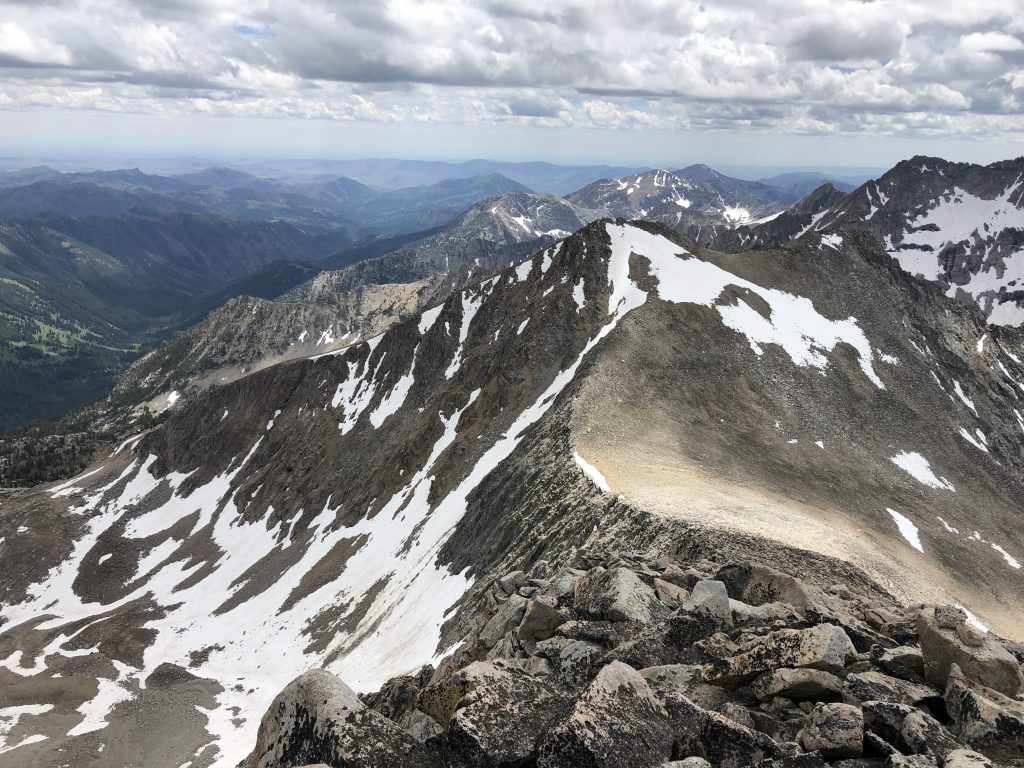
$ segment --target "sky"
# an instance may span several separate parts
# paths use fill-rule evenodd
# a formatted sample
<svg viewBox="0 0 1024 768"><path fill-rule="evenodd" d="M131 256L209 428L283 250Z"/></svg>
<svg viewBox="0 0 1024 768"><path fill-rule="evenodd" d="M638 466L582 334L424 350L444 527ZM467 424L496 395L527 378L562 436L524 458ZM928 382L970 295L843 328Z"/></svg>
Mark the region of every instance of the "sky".
<svg viewBox="0 0 1024 768"><path fill-rule="evenodd" d="M413 157L427 159L492 159L677 166L690 162L776 166L885 166L917 153L983 163L1024 154L1024 0L737 0L726 2L675 0L379 0L0 0L0 153L93 156L180 154L220 157Z"/></svg>

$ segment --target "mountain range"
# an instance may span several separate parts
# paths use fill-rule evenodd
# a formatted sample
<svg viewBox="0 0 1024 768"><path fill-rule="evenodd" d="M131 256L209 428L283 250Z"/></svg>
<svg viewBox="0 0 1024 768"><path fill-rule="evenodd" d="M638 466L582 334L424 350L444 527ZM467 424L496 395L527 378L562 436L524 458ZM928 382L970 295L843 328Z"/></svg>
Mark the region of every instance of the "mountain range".
<svg viewBox="0 0 1024 768"><path fill-rule="evenodd" d="M519 687L468 697L488 662L540 684L560 675L524 637L525 611L571 610L576 618L548 636L558 670L577 669L576 653L593 660L565 704L585 714L600 680L619 691L633 668L655 680L653 666L671 663L645 645L644 626L667 620L673 665L696 664L707 682L760 655L741 655L776 632L845 632L857 647L832 667L841 688L901 641L931 664L927 619L902 629L909 603L940 603L968 681L1019 690L1020 666L997 636L1023 639L1024 331L995 321L985 295L952 290L983 277L1004 282L991 295L1012 302L1012 267L1022 230L1021 159L984 168L915 157L848 194L826 185L795 204L754 188L699 171L633 176L563 199L517 191L472 207L457 223L385 254L318 274L272 300L237 298L135 367L133 389L164 396L165 420L109 447L79 478L10 493L0 503L0 689L23 709L4 737L17 746L0 763L132 765L141 753L155 765L279 765L330 759L332 734L376 724L358 745L394 738L409 765L442 765L420 751L465 754L455 708L511 706ZM933 710L943 720L920 742L871 722L873 748L986 741L951 712ZM683 195L715 229L704 240L685 236L695 221L614 220L618 212L680 208ZM818 598L800 597L793 576L773 575L759 592L723 567L748 558L798 574ZM656 587L676 560L682 586L669 619L632 580ZM742 695L701 699L692 715L731 729ZM557 766L575 764L555 741L515 759ZM231 365L250 369L208 388L187 377ZM702 624L702 606L724 605L729 624ZM986 677L983 654L1011 667L1010 677ZM570 585L554 603L534 599L563 577ZM754 718L722 744L770 726ZM740 227L725 214L739 206L754 220ZM322 667L341 678L298 678L311 667ZM781 612L747 623L762 602ZM521 711L505 710L499 722L518 723ZM187 397L165 390L192 381ZM280 349L303 344L291 360ZM936 272L916 275L931 258Z"/></svg>

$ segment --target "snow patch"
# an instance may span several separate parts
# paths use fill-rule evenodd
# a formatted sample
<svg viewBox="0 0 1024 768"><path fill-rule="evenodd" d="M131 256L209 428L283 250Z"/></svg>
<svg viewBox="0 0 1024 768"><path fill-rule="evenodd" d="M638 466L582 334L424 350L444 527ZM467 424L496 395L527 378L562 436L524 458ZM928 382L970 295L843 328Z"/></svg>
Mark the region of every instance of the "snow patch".
<svg viewBox="0 0 1024 768"><path fill-rule="evenodd" d="M936 476L932 470L927 459L917 452L910 452L902 451L889 459L896 465L920 483L935 489L944 489L955 493L955 487L945 478Z"/></svg>
<svg viewBox="0 0 1024 768"><path fill-rule="evenodd" d="M587 478L604 493L610 493L610 487L605 477L598 469L588 462L575 450L573 456L576 464Z"/></svg>
<svg viewBox="0 0 1024 768"><path fill-rule="evenodd" d="M956 603L956 607L963 611L967 619L967 623L983 633L989 633L989 628L983 623L970 611L962 605Z"/></svg>
<svg viewBox="0 0 1024 768"><path fill-rule="evenodd" d="M914 523L898 512L890 508L885 508L896 524L900 533L903 537L912 547L920 552L924 552L918 533L918 529Z"/></svg>
<svg viewBox="0 0 1024 768"><path fill-rule="evenodd" d="M978 413L974 403L964 392L959 381L953 380L953 386L955 393L958 397L974 414L977 418Z"/></svg>
<svg viewBox="0 0 1024 768"><path fill-rule="evenodd" d="M840 249L843 243L843 239L841 235L833 233L829 233L821 236L821 243L836 250Z"/></svg>
<svg viewBox="0 0 1024 768"><path fill-rule="evenodd" d="M628 279L628 261L630 253L635 252L648 258L652 274L658 279L658 293L661 299L677 303L690 303L713 307L720 315L724 324L745 336L755 353L760 354L760 344L774 344L781 346L795 364L814 367L824 371L828 365L826 354L842 342L849 344L858 353L861 370L880 389L886 388L871 365L874 354L866 336L853 317L843 320L831 320L818 313L809 299L774 289L767 289L734 275L715 265L698 259L667 239L629 225L606 225L612 244L612 256L608 273L615 289L609 299L610 314L620 304L631 309L645 302L647 294ZM727 285L757 293L772 308L769 319L739 297L735 305L719 304L718 300Z"/></svg>

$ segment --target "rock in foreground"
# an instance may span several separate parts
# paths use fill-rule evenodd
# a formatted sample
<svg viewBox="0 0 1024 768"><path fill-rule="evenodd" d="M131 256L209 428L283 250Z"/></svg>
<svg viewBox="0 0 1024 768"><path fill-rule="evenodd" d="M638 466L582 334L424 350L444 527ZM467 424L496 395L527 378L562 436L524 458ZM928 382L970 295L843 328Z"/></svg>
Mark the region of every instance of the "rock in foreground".
<svg viewBox="0 0 1024 768"><path fill-rule="evenodd" d="M458 649L437 668L389 681L379 692L358 696L339 679L324 671L307 672L283 690L261 722L258 745L241 768L293 768L321 762L334 768L660 768L664 766L854 768L1024 766L1024 705L991 686L1013 689L1021 666L996 637L968 632L957 609L929 606L906 609L892 601L860 595L847 587L819 590L776 570L751 564L587 554L576 559L586 567L555 570L542 563L531 572L513 571L479 592L479 611Z"/></svg>

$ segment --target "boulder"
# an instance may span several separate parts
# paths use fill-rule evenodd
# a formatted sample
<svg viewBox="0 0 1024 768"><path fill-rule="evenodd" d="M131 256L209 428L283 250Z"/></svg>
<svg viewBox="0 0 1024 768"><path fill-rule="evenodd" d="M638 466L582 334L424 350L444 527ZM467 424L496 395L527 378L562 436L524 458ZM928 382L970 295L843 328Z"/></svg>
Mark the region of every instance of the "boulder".
<svg viewBox="0 0 1024 768"><path fill-rule="evenodd" d="M719 569L715 577L726 585L729 596L748 604L755 606L776 602L781 602L802 610L810 608L813 602L799 579L766 566L750 563L730 563Z"/></svg>
<svg viewBox="0 0 1024 768"><path fill-rule="evenodd" d="M447 726L448 751L458 765L483 768L513 768L534 762L540 741L545 737L552 724L561 720L572 701L568 695L523 673L517 673L489 678L482 681L460 701Z"/></svg>
<svg viewBox="0 0 1024 768"><path fill-rule="evenodd" d="M781 756L783 752L779 746L768 736L743 725L720 713L704 710L683 695L667 698L666 707L672 723L672 731L675 737L674 754L678 756L701 756L719 768L746 768L763 760Z"/></svg>
<svg viewBox="0 0 1024 768"><path fill-rule="evenodd" d="M909 751L915 754L924 755L930 755L941 761L952 751L966 746L953 736L934 718L922 711L916 709L905 717L900 728L900 734Z"/></svg>
<svg viewBox="0 0 1024 768"><path fill-rule="evenodd" d="M962 675L958 667L954 665L951 669L945 694L945 702L948 713L953 719L957 734L973 748L996 760L1024 757L1024 702L1013 699L973 681Z"/></svg>
<svg viewBox="0 0 1024 768"><path fill-rule="evenodd" d="M661 768L712 768L711 763L700 757L690 757L683 759L664 763Z"/></svg>
<svg viewBox="0 0 1024 768"><path fill-rule="evenodd" d="M603 668L576 701L567 717L550 732L541 745L537 762L538 768L618 768L622 766L659 766L671 756L672 738L666 710L637 671L620 662L612 662Z"/></svg>
<svg viewBox="0 0 1024 768"><path fill-rule="evenodd" d="M918 617L917 626L922 652L926 679L937 687L944 688L952 665L956 663L964 676L1010 697L1015 697L1024 686L1024 678L1016 658L993 638L968 631L965 613L955 606L944 605L925 608Z"/></svg>
<svg viewBox="0 0 1024 768"><path fill-rule="evenodd" d="M751 648L737 655L712 661L704 665L702 671L706 681L726 685L736 685L745 683L761 673L786 667L801 668L812 668L834 673L843 669L856 654L853 644L842 628L829 624L821 624L809 629L784 629L773 632L757 640Z"/></svg>
<svg viewBox="0 0 1024 768"><path fill-rule="evenodd" d="M526 607L516 632L519 641L530 650L537 641L547 639L553 636L556 629L568 620L564 613L540 600L530 600Z"/></svg>
<svg viewBox="0 0 1024 768"><path fill-rule="evenodd" d="M495 680L509 677L510 673L489 661L473 662L451 674L425 687L418 696L418 708L443 725L448 722L461 700L478 686Z"/></svg>
<svg viewBox="0 0 1024 768"><path fill-rule="evenodd" d="M884 763L884 768L938 768L938 763L935 758L930 755L911 755L893 754L888 757Z"/></svg>
<svg viewBox="0 0 1024 768"><path fill-rule="evenodd" d="M731 627L733 623L732 612L725 584L720 581L710 581L706 580L697 582L694 586L690 595L681 605L680 610L693 614L710 618L716 626L725 627Z"/></svg>
<svg viewBox="0 0 1024 768"><path fill-rule="evenodd" d="M843 681L831 673L814 669L790 669L786 668L767 672L758 677L751 685L751 690L759 700L764 701L780 696L796 701L837 701L842 698Z"/></svg>
<svg viewBox="0 0 1024 768"><path fill-rule="evenodd" d="M435 765L424 746L392 721L365 705L343 681L325 670L312 670L298 677L278 694L260 723L255 750L242 762L242 768L277 768L283 765L302 765L324 763L341 768L372 768L384 764L396 768L424 768Z"/></svg>
<svg viewBox="0 0 1024 768"><path fill-rule="evenodd" d="M929 686L892 677L873 670L861 673L847 674L845 692L846 699L851 702L880 701L918 705L925 701L936 705L941 704L941 696L938 691Z"/></svg>
<svg viewBox="0 0 1024 768"><path fill-rule="evenodd" d="M632 571L626 568L605 569L599 566L591 570L576 583L574 595L574 608L588 617L613 621L635 621L647 623L666 618L671 610L658 599L653 589L647 585Z"/></svg>
<svg viewBox="0 0 1024 768"><path fill-rule="evenodd" d="M670 664L644 668L639 671L661 702L668 702L676 698L684 697L706 710L718 710L731 700L731 693L719 686L710 685L704 682L699 665Z"/></svg>
<svg viewBox="0 0 1024 768"><path fill-rule="evenodd" d="M877 653L873 653L873 657L876 663L889 674L899 678L913 682L924 682L924 662L922 653L919 648L903 646L887 649L877 649Z"/></svg>
<svg viewBox="0 0 1024 768"><path fill-rule="evenodd" d="M661 578L655 578L653 584L658 599L671 605L677 606L683 603L688 597L689 593L685 588L681 587L676 584Z"/></svg>
<svg viewBox="0 0 1024 768"><path fill-rule="evenodd" d="M948 754L942 768L993 768L993 763L983 755L974 751L963 749L959 749L953 751Z"/></svg>
<svg viewBox="0 0 1024 768"><path fill-rule="evenodd" d="M864 719L862 711L857 707L851 705L838 703L818 703L811 712L799 736L800 742L808 752L818 751L825 757L839 758L858 757L863 753L864 731Z"/></svg>

